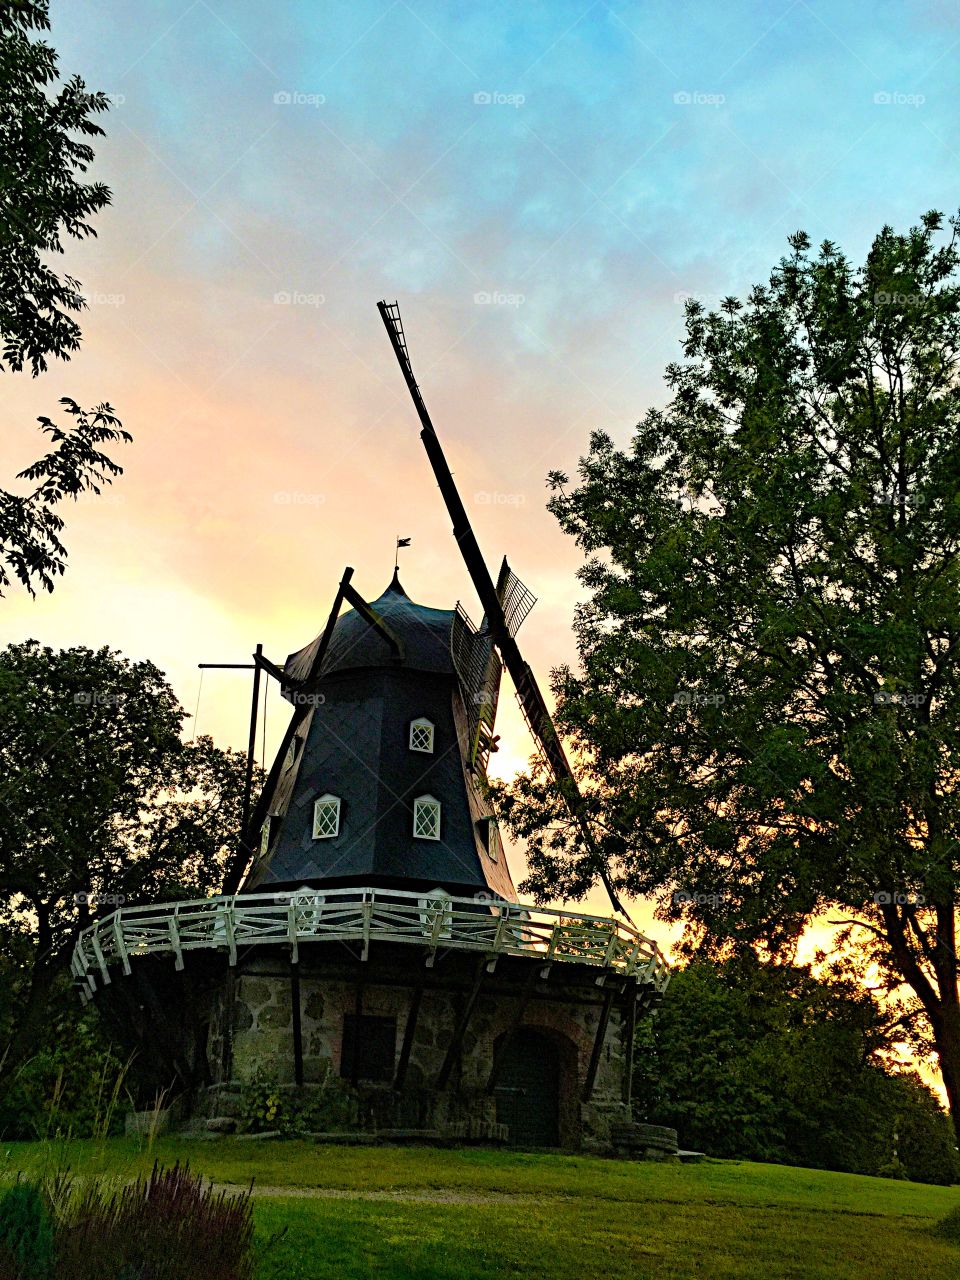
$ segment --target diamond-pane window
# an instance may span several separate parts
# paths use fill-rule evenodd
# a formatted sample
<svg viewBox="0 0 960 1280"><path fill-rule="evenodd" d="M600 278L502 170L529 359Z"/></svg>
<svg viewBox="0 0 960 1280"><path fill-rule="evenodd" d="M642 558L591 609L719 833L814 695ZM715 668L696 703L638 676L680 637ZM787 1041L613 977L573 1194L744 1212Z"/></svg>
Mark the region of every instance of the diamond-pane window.
<svg viewBox="0 0 960 1280"><path fill-rule="evenodd" d="M434 753L434 725L428 720L424 718L419 718L411 722L409 734L409 750L427 753Z"/></svg>
<svg viewBox="0 0 960 1280"><path fill-rule="evenodd" d="M441 803L431 796L421 796L414 801L413 834L415 838L434 840L440 840Z"/></svg>
<svg viewBox="0 0 960 1280"><path fill-rule="evenodd" d="M314 803L313 839L328 839L336 837L339 832L340 810L340 799L335 796L328 794L318 798Z"/></svg>

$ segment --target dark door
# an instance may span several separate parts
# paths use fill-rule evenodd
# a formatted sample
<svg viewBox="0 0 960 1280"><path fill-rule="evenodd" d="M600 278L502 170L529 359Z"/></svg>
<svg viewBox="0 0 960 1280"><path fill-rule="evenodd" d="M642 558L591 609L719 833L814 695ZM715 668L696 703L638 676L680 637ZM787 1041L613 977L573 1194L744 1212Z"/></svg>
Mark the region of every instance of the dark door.
<svg viewBox="0 0 960 1280"><path fill-rule="evenodd" d="M511 1037L504 1052L496 1090L497 1122L509 1125L511 1145L519 1147L554 1147L559 1145L559 1118L560 1070L557 1046L551 1038L534 1030L521 1028Z"/></svg>

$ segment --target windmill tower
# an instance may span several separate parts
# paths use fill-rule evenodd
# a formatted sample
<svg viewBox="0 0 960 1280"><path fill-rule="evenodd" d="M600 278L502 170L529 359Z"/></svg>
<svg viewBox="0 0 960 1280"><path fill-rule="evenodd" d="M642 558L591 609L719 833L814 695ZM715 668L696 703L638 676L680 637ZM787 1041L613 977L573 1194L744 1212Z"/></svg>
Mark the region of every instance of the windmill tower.
<svg viewBox="0 0 960 1280"><path fill-rule="evenodd" d="M504 561L495 582L483 559L413 373L397 306L378 304L421 422L421 436L485 614L477 627L461 609L426 606L410 600L396 573L384 591L367 601L345 570L321 634L278 666L257 655L293 707L288 728L219 896L195 902L121 908L96 922L78 939L73 968L84 998L96 998L116 1029L144 1045L149 1086L174 1084L196 1116L229 1113L244 1083L258 1077L290 1090L308 1091L333 1071L356 1091L361 1125L381 1133L495 1138L524 1146L610 1151L612 1129L629 1120L634 1020L665 988L669 972L659 948L625 921L519 903L485 786L502 668L508 669L532 735L592 848L577 785L532 671L517 648L516 633L534 600ZM596 867L618 912L622 911L599 857Z"/></svg>

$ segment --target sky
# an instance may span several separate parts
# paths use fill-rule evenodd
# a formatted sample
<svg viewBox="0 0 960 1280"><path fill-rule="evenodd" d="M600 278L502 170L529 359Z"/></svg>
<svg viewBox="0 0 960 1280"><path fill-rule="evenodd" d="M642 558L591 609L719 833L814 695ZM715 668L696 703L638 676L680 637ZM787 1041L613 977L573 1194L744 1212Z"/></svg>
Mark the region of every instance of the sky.
<svg viewBox="0 0 960 1280"><path fill-rule="evenodd" d="M783 0L677 3L532 2L163 0L53 0L51 36L64 70L112 96L94 172L113 189L113 206L96 218L97 239L71 246L63 262L87 294L82 351L37 379L4 373L3 484L41 453L33 422L67 394L87 406L109 400L136 439L119 456L126 472L110 491L68 510L69 570L52 595L35 600L15 589L0 606L0 644L32 637L52 646L107 645L163 667L191 715L198 709L198 662L245 662L257 641L278 661L321 629L345 565L366 598L378 596L391 577L396 536L412 538L401 554L401 579L414 600L481 616L418 437L418 425L375 307L378 298L399 299L415 370L490 566L504 554L539 599L519 639L544 685L551 667L577 658L571 629L581 554L545 509L548 470L574 471L595 427L624 444L646 409L666 402L662 370L679 355L685 297L712 303L764 281L799 227L860 259L883 223L906 229L927 209L956 210L960 151L960 7L936 0ZM196 725L224 745L245 746L249 700L247 673L206 673ZM509 776L530 752L518 712L502 700L500 771ZM276 694L267 706L267 757L286 717Z"/></svg>

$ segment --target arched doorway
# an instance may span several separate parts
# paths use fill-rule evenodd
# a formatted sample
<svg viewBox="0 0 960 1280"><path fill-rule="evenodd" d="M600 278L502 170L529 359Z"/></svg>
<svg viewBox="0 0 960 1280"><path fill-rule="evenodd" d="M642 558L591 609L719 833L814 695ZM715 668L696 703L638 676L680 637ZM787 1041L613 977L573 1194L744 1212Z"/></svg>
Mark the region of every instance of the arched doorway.
<svg viewBox="0 0 960 1280"><path fill-rule="evenodd" d="M559 1049L555 1039L531 1028L519 1028L504 1045L502 1037L495 1050L502 1055L495 1094L497 1122L508 1125L510 1145L520 1147L557 1147L560 1143L560 1058Z"/></svg>

